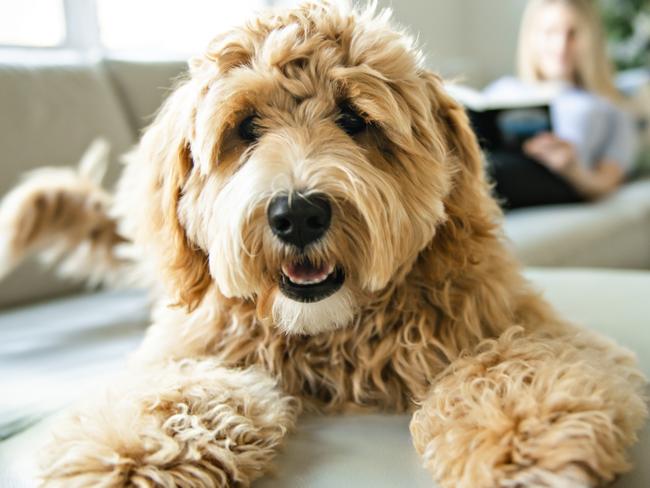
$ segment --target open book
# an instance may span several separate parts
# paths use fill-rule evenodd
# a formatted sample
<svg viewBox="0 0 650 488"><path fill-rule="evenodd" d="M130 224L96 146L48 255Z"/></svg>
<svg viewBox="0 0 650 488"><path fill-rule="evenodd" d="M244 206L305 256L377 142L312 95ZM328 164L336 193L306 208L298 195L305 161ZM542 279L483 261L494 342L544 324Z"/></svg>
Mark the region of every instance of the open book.
<svg viewBox="0 0 650 488"><path fill-rule="evenodd" d="M488 96L476 90L462 85L448 84L446 88L449 94L466 107L473 128L483 149L489 152L505 151L514 152L521 152L523 142L539 133L553 130L550 109L551 94L543 93L536 97L524 97Z"/></svg>

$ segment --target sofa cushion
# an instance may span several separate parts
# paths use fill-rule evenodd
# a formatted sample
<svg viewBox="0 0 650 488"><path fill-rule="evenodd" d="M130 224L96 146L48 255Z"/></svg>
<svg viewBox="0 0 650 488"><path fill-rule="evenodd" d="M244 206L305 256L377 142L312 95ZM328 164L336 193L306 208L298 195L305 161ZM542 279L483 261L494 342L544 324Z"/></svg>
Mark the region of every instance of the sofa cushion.
<svg viewBox="0 0 650 488"><path fill-rule="evenodd" d="M0 166L3 170L0 176L0 196L4 195L17 182L20 175L29 170L41 166L75 165L91 142L99 136L106 138L112 146L112 161L107 180L114 181L119 171L118 157L135 142L135 137L112 86L101 65L88 62L78 56L59 54L42 58L35 55L16 60L0 62L0 131ZM0 285L0 307L63 293L71 289L71 285L64 285L31 264L19 269Z"/></svg>
<svg viewBox="0 0 650 488"><path fill-rule="evenodd" d="M132 128L136 134L151 122L155 113L173 88L176 79L180 78L187 69L187 61L145 61L125 59L106 59L104 63L128 116Z"/></svg>
<svg viewBox="0 0 650 488"><path fill-rule="evenodd" d="M525 264L533 266L573 266L646 269L650 269L650 178L626 184L619 192L608 198L591 204L559 205L517 209L506 214L505 231L515 251Z"/></svg>
<svg viewBox="0 0 650 488"><path fill-rule="evenodd" d="M111 291L76 296L7 311L0 314L0 382L0 439L4 438L50 413L84 392L86 387L97 382L98 378L115 372L123 365L125 355L136 348L141 339L149 318L148 299L144 293L132 291Z"/></svg>
<svg viewBox="0 0 650 488"><path fill-rule="evenodd" d="M24 353L24 360L14 363L5 350L0 350L0 366L9 365L23 384L22 390L32 395L17 396L13 412L20 411L18 400L24 400L25 410L34 410L36 395L47 406L60 381L62 386L57 403L82 395L94 375L117 368L118 358L131 348L139 335L146 303L141 296L114 294L80 298L77 302L64 301L45 307L28 308L0 318L0 334L13 324L15 331L1 337L18 359ZM276 462L275 474L257 482L255 486L266 488L293 486L315 488L337 486L363 487L434 486L412 447L408 429L409 417L401 415L344 416L303 418ZM636 352L645 373L650 375L650 335L646 333L650 318L650 273L598 270L537 270L529 270L528 275L564 316L607 335ZM34 486L34 454L46 438L48 430L55 417L51 417L0 444L0 486L23 488ZM647 488L650 484L650 465L645 461L650 451L650 430L646 427L631 454L636 468L629 474L621 477L613 486L617 488ZM49 327L53 331L45 336L45 348L39 344L39 338ZM61 328L61 324L73 318L73 327ZM76 389L69 380L77 377ZM87 321L88 330L84 332L83 321ZM44 383L50 383L46 389L40 390ZM109 310L120 310L112 315ZM40 349L48 353L41 356Z"/></svg>

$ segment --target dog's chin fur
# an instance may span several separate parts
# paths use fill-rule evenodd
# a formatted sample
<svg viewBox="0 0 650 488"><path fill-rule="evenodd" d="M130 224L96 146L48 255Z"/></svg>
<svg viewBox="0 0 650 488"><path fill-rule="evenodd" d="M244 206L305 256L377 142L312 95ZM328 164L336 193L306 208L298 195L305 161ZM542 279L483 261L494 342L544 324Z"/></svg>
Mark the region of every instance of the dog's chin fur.
<svg viewBox="0 0 650 488"><path fill-rule="evenodd" d="M288 334L314 335L344 327L350 324L354 317L355 305L353 295L349 288L344 286L334 294L322 300L315 302L299 302L287 297L279 291L276 295L273 305L272 314L275 324L283 331Z"/></svg>

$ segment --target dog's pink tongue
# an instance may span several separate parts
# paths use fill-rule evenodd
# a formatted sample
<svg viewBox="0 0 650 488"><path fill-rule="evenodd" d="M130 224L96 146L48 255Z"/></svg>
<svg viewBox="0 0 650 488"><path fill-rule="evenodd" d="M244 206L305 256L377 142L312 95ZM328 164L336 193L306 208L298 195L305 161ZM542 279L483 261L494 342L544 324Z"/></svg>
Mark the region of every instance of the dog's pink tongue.
<svg viewBox="0 0 650 488"><path fill-rule="evenodd" d="M314 283L322 281L326 279L332 271L332 266L327 264L323 264L317 267L308 262L300 262L298 263L293 263L283 266L283 271L285 275L291 279L291 281L298 283Z"/></svg>

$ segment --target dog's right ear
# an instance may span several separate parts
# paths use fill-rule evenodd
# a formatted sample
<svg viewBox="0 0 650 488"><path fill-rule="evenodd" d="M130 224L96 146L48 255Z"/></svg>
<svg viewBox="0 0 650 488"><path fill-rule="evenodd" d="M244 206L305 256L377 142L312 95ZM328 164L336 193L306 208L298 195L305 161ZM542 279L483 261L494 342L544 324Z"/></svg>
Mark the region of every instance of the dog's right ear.
<svg viewBox="0 0 650 488"><path fill-rule="evenodd" d="M428 71L424 71L420 74L424 81L432 113L438 127L441 128L448 154L456 160L460 169L455 176L455 186L457 190L466 193L469 186L484 187L483 157L477 139L470 125L469 119L462 105L454 99L446 92L442 79L437 75Z"/></svg>
<svg viewBox="0 0 650 488"><path fill-rule="evenodd" d="M190 81L185 81L172 94L164 104L153 122L145 132L137 149L131 156L124 179L130 187L127 192L122 191L135 207L128 210L134 218L136 240L146 253L152 253L157 260L156 266L161 272L166 286L176 303L192 310L199 304L211 284L206 255L200 248L189 240L178 216L178 204L193 166L192 156L189 143L193 128L194 106L197 100L196 93L197 87Z"/></svg>
<svg viewBox="0 0 650 488"><path fill-rule="evenodd" d="M483 167L483 155L464 108L446 92L441 77L424 70L421 75L424 82L433 118L443 138L449 160L453 167L452 188L444 203L448 218L438 235L437 240L446 242L451 254L462 261L467 259L474 260L473 256L480 255L480 250L485 238L490 239L499 232L498 223L501 218L501 212L496 202L491 195L490 187ZM441 249L440 241L437 250Z"/></svg>

